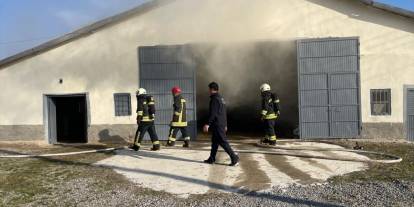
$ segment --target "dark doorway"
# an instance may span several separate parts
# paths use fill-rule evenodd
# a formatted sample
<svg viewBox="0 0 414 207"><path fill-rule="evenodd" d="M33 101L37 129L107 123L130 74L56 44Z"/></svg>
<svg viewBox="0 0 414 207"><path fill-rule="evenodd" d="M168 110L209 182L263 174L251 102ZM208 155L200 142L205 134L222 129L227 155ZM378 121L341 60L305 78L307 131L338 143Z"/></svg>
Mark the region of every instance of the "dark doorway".
<svg viewBox="0 0 414 207"><path fill-rule="evenodd" d="M263 137L262 123L260 119L261 105L261 93L259 89L261 84L268 83L272 86L272 91L278 94L281 101L281 117L277 120L276 127L276 133L278 137L289 138L295 138L295 130L298 126L298 105L296 51L296 45L294 41L258 41L256 42L245 42L222 44L199 44L193 45L193 49L197 62L197 115L199 127L201 127L207 122L209 102L208 89L207 85L212 81L218 82L220 86L220 92L226 100L227 106L228 124L229 132L233 135L240 135L254 137Z"/></svg>
<svg viewBox="0 0 414 207"><path fill-rule="evenodd" d="M49 97L49 137L53 142L62 143L87 143L87 114L86 99L85 95L75 95L73 96L53 96Z"/></svg>

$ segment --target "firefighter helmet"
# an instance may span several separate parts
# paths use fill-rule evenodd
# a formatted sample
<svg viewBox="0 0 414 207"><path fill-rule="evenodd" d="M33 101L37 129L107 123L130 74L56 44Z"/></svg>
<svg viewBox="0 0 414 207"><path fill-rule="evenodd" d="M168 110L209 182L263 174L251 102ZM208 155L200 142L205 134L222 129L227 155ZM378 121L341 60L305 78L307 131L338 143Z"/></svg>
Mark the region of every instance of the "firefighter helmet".
<svg viewBox="0 0 414 207"><path fill-rule="evenodd" d="M260 86L260 90L261 92L270 91L271 89L270 85L266 83L265 83Z"/></svg>
<svg viewBox="0 0 414 207"><path fill-rule="evenodd" d="M146 89L142 88L140 88L136 91L136 95L142 95L147 94L147 93Z"/></svg>
<svg viewBox="0 0 414 207"><path fill-rule="evenodd" d="M173 94L178 94L182 92L181 88L177 86L176 86L171 89L171 90Z"/></svg>

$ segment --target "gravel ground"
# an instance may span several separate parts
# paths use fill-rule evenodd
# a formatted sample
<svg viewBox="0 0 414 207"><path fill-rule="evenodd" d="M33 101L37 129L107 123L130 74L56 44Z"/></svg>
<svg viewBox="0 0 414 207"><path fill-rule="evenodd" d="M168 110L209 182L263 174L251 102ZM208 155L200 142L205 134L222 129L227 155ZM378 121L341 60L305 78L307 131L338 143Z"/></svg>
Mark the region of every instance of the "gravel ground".
<svg viewBox="0 0 414 207"><path fill-rule="evenodd" d="M166 193L155 192L151 190L144 189L131 185L121 186L109 189L95 187L100 184L95 180L91 179L77 179L56 188L54 193L37 197L35 201L27 206L140 206L249 206L413 206L414 202L414 182L392 182L370 183L325 184L319 185L310 185L304 186L296 185L283 189L276 188L269 192L258 193L254 192L236 194L228 193L211 193L203 195L192 196L186 199L176 197Z"/></svg>

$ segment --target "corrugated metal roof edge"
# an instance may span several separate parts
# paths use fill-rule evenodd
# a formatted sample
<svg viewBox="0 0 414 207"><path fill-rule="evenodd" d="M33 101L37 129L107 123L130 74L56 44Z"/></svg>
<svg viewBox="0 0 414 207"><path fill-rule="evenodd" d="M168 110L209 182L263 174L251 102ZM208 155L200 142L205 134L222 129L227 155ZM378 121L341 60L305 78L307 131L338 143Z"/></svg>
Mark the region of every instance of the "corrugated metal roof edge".
<svg viewBox="0 0 414 207"><path fill-rule="evenodd" d="M359 0L366 4L372 6L372 7L387 11L395 14L410 18L414 18L414 12L404 9L396 7L382 3L374 1L375 0Z"/></svg>
<svg viewBox="0 0 414 207"><path fill-rule="evenodd" d="M164 5L172 2L177 0L152 0L134 8L113 16L109 17L86 26L71 33L62 36L44 43L40 45L11 56L4 59L0 60L0 70L7 66L31 57L59 46L91 34L110 25L117 23L130 17L142 14ZM373 1L374 0L357 0L372 7L387 11L395 14L414 19L414 12L409 11Z"/></svg>
<svg viewBox="0 0 414 207"><path fill-rule="evenodd" d="M142 4L134 8L121 13L90 24L75 31L64 35L41 44L35 47L24 51L6 58L0 61L0 70L10 65L23 60L44 52L55 48L75 40L92 34L99 30L124 20L130 17L140 15L150 11L154 9L175 1L176 0L153 0Z"/></svg>

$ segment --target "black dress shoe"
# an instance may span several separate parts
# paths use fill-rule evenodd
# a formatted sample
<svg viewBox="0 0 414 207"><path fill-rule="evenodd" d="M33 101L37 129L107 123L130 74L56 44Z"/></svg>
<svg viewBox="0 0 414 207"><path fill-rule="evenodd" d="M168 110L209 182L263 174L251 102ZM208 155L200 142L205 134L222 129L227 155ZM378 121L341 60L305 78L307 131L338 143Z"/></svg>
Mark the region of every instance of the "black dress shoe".
<svg viewBox="0 0 414 207"><path fill-rule="evenodd" d="M231 162L229 165L230 166L237 166L239 164L239 160L240 160L238 156L236 156Z"/></svg>
<svg viewBox="0 0 414 207"><path fill-rule="evenodd" d="M214 164L215 162L215 161L209 158L210 159L204 160L204 163L210 164Z"/></svg>
<svg viewBox="0 0 414 207"><path fill-rule="evenodd" d="M166 146L171 147L175 146L175 142L171 141L168 141L166 145Z"/></svg>
<svg viewBox="0 0 414 207"><path fill-rule="evenodd" d="M189 148L189 141L184 141L183 147L185 148Z"/></svg>

